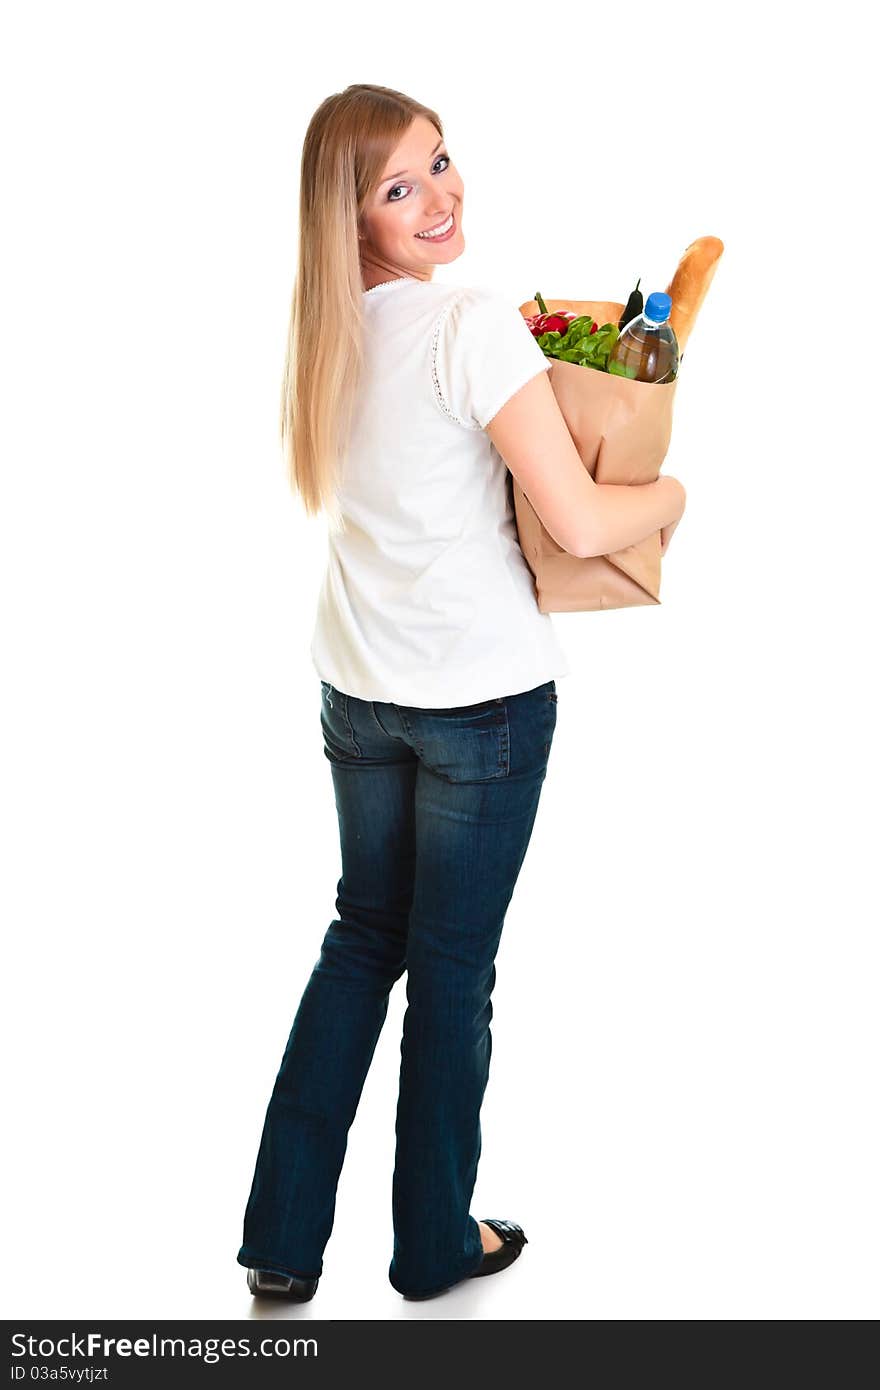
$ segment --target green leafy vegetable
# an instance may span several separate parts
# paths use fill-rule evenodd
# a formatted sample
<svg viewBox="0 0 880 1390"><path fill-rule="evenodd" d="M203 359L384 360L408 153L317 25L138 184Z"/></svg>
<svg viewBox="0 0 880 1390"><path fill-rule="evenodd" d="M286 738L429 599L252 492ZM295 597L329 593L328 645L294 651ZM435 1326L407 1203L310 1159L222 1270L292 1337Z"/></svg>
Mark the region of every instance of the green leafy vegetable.
<svg viewBox="0 0 880 1390"><path fill-rule="evenodd" d="M588 315L581 315L572 320L564 334L554 329L536 337L536 341L546 356L608 372L608 356L619 336L619 329L611 322L594 329L594 320Z"/></svg>

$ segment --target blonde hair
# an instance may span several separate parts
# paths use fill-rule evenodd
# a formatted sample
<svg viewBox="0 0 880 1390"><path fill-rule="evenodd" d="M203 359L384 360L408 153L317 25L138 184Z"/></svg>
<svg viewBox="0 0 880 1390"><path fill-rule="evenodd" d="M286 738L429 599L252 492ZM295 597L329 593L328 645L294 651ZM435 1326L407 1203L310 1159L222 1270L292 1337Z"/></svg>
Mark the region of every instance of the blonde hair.
<svg viewBox="0 0 880 1390"><path fill-rule="evenodd" d="M425 116L444 135L438 114L397 90L368 84L355 84L326 98L312 116L305 136L301 162L298 257L282 383L280 425L282 451L291 486L310 516L326 511L334 528L345 530L336 495L340 460L348 440L363 363L363 285L358 236L361 216L379 182L387 160L416 116Z"/></svg>

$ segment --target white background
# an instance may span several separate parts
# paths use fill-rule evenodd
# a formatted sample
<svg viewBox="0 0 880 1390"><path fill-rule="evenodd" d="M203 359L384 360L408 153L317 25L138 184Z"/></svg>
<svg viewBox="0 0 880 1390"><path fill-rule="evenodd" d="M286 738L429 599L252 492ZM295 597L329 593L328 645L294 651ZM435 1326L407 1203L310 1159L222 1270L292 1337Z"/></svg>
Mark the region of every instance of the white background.
<svg viewBox="0 0 880 1390"><path fill-rule="evenodd" d="M391 1166L404 980L397 986L350 1140L319 1295L293 1318L848 1319L876 1317L877 684L876 227L868 222L871 63L860 5L554 4L523 12L501 4L328 6L308 29L292 4L171 4L7 5L2 29L3 249L2 750L7 1100L4 1317L252 1317L238 1246L264 1110L298 1001L333 913L339 862L337 824L308 647L327 541L288 489L275 436L278 390L295 262L299 157L306 124L323 97L357 80L396 86L438 110L465 186L465 255L436 278L497 288L519 304L534 295L625 299L639 275L644 291L665 287L685 246L702 234L720 235L726 249L685 356L666 470L684 481L689 505L665 561L661 606L554 618L575 669L559 683L558 726L540 813L497 957L493 1057L473 1215L518 1219L531 1242L513 1270L414 1305L391 1289Z"/></svg>

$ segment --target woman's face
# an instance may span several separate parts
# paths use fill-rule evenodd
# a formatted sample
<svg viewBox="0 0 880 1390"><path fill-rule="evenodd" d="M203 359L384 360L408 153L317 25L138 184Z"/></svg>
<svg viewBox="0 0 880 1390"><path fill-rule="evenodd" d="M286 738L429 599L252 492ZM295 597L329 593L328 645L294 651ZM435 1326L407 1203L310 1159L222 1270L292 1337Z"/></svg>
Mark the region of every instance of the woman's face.
<svg viewBox="0 0 880 1390"><path fill-rule="evenodd" d="M361 259L366 281L405 275L430 281L435 265L450 263L463 253L464 239L461 229L463 182L449 159L445 141L438 138L437 130L426 117L417 116L388 160L379 184L370 197L361 219ZM444 223L452 215L452 234L438 239L418 235Z"/></svg>

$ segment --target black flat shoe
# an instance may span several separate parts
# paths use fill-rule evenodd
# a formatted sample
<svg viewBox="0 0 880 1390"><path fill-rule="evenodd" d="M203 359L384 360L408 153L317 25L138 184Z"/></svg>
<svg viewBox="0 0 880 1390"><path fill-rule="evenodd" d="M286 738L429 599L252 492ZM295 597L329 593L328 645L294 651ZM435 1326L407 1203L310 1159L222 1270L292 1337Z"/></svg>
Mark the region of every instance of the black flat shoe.
<svg viewBox="0 0 880 1390"><path fill-rule="evenodd" d="M496 1273L512 1264L520 1255L524 1246L528 1241L521 1226L509 1220L484 1218L483 1223L491 1228L504 1242L498 1249L490 1252L484 1252L481 1265L469 1277L480 1277Z"/></svg>
<svg viewBox="0 0 880 1390"><path fill-rule="evenodd" d="M482 1262L467 1278L482 1277L496 1273L506 1268L518 1258L528 1240L521 1226L512 1221L501 1219L486 1219L482 1222L502 1238L503 1244L496 1250L483 1253ZM409 1301L423 1301L447 1292L459 1284L453 1284L427 1294L403 1294L404 1298Z"/></svg>
<svg viewBox="0 0 880 1390"><path fill-rule="evenodd" d="M270 1271L249 1268L247 1274L248 1289L255 1296L268 1296L300 1302L310 1301L315 1295L319 1281L317 1277L288 1276Z"/></svg>

